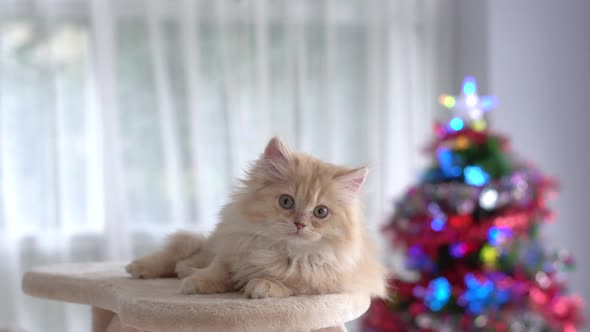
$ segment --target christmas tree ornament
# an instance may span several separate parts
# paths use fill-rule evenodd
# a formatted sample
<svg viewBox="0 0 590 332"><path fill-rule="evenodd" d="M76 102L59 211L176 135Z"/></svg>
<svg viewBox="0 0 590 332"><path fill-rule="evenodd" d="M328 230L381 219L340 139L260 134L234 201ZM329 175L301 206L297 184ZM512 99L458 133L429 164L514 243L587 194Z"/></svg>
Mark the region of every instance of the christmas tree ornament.
<svg viewBox="0 0 590 332"><path fill-rule="evenodd" d="M475 78L469 76L464 79L462 89L462 94L458 96L453 96L444 94L439 97L439 102L445 107L453 111L454 116L449 122L448 128L454 131L461 131L467 123L476 131L483 131L487 126L483 115L488 111L494 108L497 104L497 98L493 96L478 96L477 91L477 84Z"/></svg>
<svg viewBox="0 0 590 332"><path fill-rule="evenodd" d="M486 188L484 189L483 189L479 197L479 204L483 209L488 210L492 210L496 207L498 202L499 196L498 192L494 189L492 188Z"/></svg>
<svg viewBox="0 0 590 332"><path fill-rule="evenodd" d="M451 296L451 285L445 277L440 277L433 280L429 283L428 288L426 292L424 300L428 307L433 311L439 311L443 306L447 304Z"/></svg>
<svg viewBox="0 0 590 332"><path fill-rule="evenodd" d="M574 332L583 324L583 302L579 297L566 294L567 286L565 273L574 267L574 256L567 250L548 252L539 236L539 229L552 215L546 204L547 196L554 196L557 188L556 182L542 173L530 163L522 161L511 152L507 138L490 131L485 114L497 105L496 97L478 95L476 80L469 76L464 80L460 96L441 95L440 103L454 113L448 121L433 125L435 139L426 149L433 161L424 171L418 183L410 188L395 204L395 212L384 228L387 237L405 256L404 273L394 273L390 283L392 291L390 300L375 300L363 322L363 331L545 331ZM401 276L412 276L405 280Z"/></svg>
<svg viewBox="0 0 590 332"><path fill-rule="evenodd" d="M512 231L509 228L493 226L489 228L488 233L488 242L493 246L497 246L501 245L507 241L510 237L512 235Z"/></svg>

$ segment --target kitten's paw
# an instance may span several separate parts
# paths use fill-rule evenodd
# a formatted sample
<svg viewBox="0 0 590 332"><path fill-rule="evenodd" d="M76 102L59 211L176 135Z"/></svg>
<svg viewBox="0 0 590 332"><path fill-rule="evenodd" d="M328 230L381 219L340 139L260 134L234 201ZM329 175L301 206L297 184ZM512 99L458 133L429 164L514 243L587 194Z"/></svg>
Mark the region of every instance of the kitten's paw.
<svg viewBox="0 0 590 332"><path fill-rule="evenodd" d="M188 277L182 280L181 287L181 293L186 294L205 294L222 293L226 291L226 287L225 282L218 280L214 280L197 274Z"/></svg>
<svg viewBox="0 0 590 332"><path fill-rule="evenodd" d="M126 271L134 278L157 278L163 276L165 273L164 269L161 264L150 259L138 259L125 266Z"/></svg>
<svg viewBox="0 0 590 332"><path fill-rule="evenodd" d="M180 263L177 263L175 268L175 272L178 278L183 279L189 276L195 272L196 270L197 269L183 262L178 262Z"/></svg>
<svg viewBox="0 0 590 332"><path fill-rule="evenodd" d="M245 287L244 292L247 297L254 299L259 299L272 297L276 298L283 297L287 297L291 295L291 291L281 283L265 279L256 278L249 281Z"/></svg>

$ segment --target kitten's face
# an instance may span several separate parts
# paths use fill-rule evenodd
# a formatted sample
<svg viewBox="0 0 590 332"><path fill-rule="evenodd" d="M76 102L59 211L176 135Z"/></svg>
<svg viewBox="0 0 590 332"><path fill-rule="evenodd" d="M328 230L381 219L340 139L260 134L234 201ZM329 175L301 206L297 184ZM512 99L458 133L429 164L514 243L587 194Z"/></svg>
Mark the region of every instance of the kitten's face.
<svg viewBox="0 0 590 332"><path fill-rule="evenodd" d="M286 241L290 244L303 246L308 245L328 244L332 242L351 241L357 238L361 228L360 209L357 198L359 189L366 177L366 168L352 170L325 163L311 157L291 151L278 140L274 138L268 145L264 154L256 164L249 179L245 181L247 188L242 194L242 212L249 222L254 224L253 232L277 241Z"/></svg>

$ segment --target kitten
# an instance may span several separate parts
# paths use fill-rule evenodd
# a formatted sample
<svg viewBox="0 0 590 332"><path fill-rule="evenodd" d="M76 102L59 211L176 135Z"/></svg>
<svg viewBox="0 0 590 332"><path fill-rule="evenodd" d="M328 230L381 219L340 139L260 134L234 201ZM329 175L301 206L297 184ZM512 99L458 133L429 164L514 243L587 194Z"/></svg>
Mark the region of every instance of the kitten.
<svg viewBox="0 0 590 332"><path fill-rule="evenodd" d="M268 144L261 158L255 162L247 177L231 196L231 201L221 210L221 221L209 237L183 232L172 235L163 249L148 256L140 258L126 266L126 270L135 278L153 278L176 275L183 278L181 292L186 294L242 291L251 298L284 297L301 294L320 294L342 292L361 292L380 297L385 296L385 270L376 259L376 251L364 228L360 200L360 189L367 175L367 168L349 169L333 165L291 150L277 138L273 138Z"/></svg>

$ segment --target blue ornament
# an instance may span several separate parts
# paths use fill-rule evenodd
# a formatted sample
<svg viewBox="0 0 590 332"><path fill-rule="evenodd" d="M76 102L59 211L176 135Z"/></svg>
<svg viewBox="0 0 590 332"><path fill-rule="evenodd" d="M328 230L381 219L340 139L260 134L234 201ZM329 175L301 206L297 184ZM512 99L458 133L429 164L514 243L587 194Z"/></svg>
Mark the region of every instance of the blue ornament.
<svg viewBox="0 0 590 332"><path fill-rule="evenodd" d="M440 277L431 281L428 286L425 296L424 301L427 306L433 311L438 311L442 309L448 302L451 296L451 285L445 277Z"/></svg>
<svg viewBox="0 0 590 332"><path fill-rule="evenodd" d="M462 170L459 159L450 149L446 148L440 148L437 152L437 158L441 169L445 177L450 178L460 177Z"/></svg>

